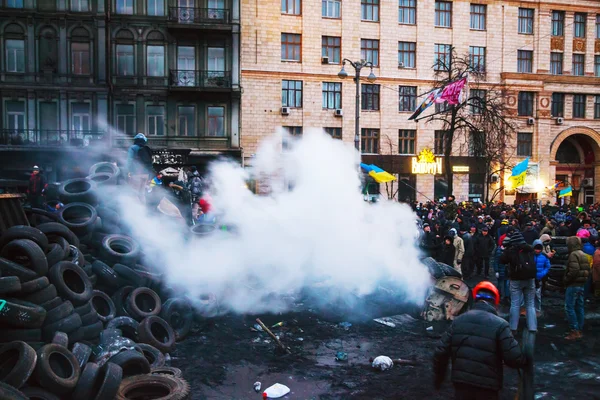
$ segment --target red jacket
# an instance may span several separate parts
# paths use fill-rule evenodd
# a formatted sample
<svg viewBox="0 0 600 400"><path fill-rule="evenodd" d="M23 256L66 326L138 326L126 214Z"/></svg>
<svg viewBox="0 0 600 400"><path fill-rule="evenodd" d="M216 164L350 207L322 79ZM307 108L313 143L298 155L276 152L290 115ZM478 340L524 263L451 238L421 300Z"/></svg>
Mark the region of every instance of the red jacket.
<svg viewBox="0 0 600 400"><path fill-rule="evenodd" d="M28 188L27 193L31 195L41 195L43 190L47 187L47 183L45 177L41 173L35 174L32 173L29 180L29 184Z"/></svg>

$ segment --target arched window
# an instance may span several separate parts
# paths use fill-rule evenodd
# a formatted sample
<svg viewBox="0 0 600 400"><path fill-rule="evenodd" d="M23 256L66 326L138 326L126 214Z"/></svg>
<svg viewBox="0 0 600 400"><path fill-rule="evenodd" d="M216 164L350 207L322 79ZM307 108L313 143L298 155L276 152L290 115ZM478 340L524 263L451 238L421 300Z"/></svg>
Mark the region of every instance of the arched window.
<svg viewBox="0 0 600 400"><path fill-rule="evenodd" d="M82 27L73 29L71 33L71 47L70 51L71 59L71 73L74 75L90 75L91 71L91 44L90 35L88 31Z"/></svg>
<svg viewBox="0 0 600 400"><path fill-rule="evenodd" d="M157 31L151 31L147 37L146 56L147 72L147 76L154 77L161 77L165 76L165 51L164 38L163 34Z"/></svg>
<svg viewBox="0 0 600 400"><path fill-rule="evenodd" d="M12 73L25 73L25 37L23 28L17 24L8 24L4 30L5 66L5 71Z"/></svg>
<svg viewBox="0 0 600 400"><path fill-rule="evenodd" d="M116 58L115 63L115 73L119 76L133 76L135 73L135 66L134 35L130 30L122 29L117 32L115 37L116 41L115 50Z"/></svg>
<svg viewBox="0 0 600 400"><path fill-rule="evenodd" d="M53 27L47 26L40 30L38 45L38 56L39 54L38 65L40 71L49 71L56 72L57 68L57 45L58 37L56 31Z"/></svg>

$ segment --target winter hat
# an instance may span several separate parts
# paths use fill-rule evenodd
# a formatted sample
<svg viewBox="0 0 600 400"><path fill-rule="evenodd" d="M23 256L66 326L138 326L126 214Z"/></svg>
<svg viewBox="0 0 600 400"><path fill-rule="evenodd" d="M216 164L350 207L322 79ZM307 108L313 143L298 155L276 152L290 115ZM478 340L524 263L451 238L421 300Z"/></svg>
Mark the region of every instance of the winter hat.
<svg viewBox="0 0 600 400"><path fill-rule="evenodd" d="M509 223L507 219L503 219L501 222L501 225L508 225Z"/></svg>
<svg viewBox="0 0 600 400"><path fill-rule="evenodd" d="M423 226L423 228L428 227L430 227L429 223L424 223Z"/></svg>
<svg viewBox="0 0 600 400"><path fill-rule="evenodd" d="M501 246L507 247L510 243L511 239L508 236L503 239L501 244L503 245Z"/></svg>
<svg viewBox="0 0 600 400"><path fill-rule="evenodd" d="M448 232L451 237L455 237L457 234L457 232L455 228L451 228Z"/></svg>
<svg viewBox="0 0 600 400"><path fill-rule="evenodd" d="M580 229L575 235L581 239L589 239L590 237L590 233L588 230L584 229Z"/></svg>
<svg viewBox="0 0 600 400"><path fill-rule="evenodd" d="M510 243L511 245L515 245L526 244L526 243L522 234L521 233L521 232L516 231L511 237Z"/></svg>
<svg viewBox="0 0 600 400"><path fill-rule="evenodd" d="M34 165L33 168L34 172L35 170L39 171L41 169L36 165Z"/></svg>
<svg viewBox="0 0 600 400"><path fill-rule="evenodd" d="M489 230L490 229L486 226L485 225L482 229L482 233L483 231L488 232Z"/></svg>
<svg viewBox="0 0 600 400"><path fill-rule="evenodd" d="M544 234L540 236L540 239L542 243L550 242L551 240L551 239L550 235L546 234Z"/></svg>
<svg viewBox="0 0 600 400"><path fill-rule="evenodd" d="M141 139L145 142L147 142L147 138L143 133L139 133L135 135L134 140Z"/></svg>

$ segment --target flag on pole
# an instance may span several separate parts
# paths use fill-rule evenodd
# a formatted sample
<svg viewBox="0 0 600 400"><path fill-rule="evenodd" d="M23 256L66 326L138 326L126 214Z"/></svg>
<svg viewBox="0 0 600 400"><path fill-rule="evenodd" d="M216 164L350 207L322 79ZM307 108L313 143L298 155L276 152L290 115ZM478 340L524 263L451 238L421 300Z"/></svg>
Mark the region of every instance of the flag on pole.
<svg viewBox="0 0 600 400"><path fill-rule="evenodd" d="M424 100L414 112L408 119L410 120L414 120L416 118L424 111L429 107L434 104L434 103L441 93L441 89L435 89L427 95L427 96Z"/></svg>
<svg viewBox="0 0 600 400"><path fill-rule="evenodd" d="M440 96L435 99L435 103L442 103L446 102L450 105L454 105L459 104L461 98L461 94L464 87L467 81L466 77L450 83L443 88L441 92Z"/></svg>
<svg viewBox="0 0 600 400"><path fill-rule="evenodd" d="M529 161L529 157L523 161L516 165L513 169L511 175L509 179L512 183L513 187L516 188L524 185L525 183L526 175Z"/></svg>
<svg viewBox="0 0 600 400"><path fill-rule="evenodd" d="M568 196L572 196L572 187L570 186L562 190L560 190L559 195L558 197L560 198Z"/></svg>
<svg viewBox="0 0 600 400"><path fill-rule="evenodd" d="M368 164L361 163L361 168L368 172L369 176L370 176L378 183L384 183L396 180L396 178L391 174L376 166L372 164L368 165Z"/></svg>

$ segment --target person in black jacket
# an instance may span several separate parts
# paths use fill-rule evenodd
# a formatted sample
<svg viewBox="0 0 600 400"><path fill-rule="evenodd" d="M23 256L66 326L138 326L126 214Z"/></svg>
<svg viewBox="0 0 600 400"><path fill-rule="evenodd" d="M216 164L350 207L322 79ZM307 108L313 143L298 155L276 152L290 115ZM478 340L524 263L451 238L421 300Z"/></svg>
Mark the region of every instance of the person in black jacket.
<svg viewBox="0 0 600 400"><path fill-rule="evenodd" d="M423 234L422 238L421 247L424 252L426 257L431 257L436 258L438 250L439 245L435 234L431 230L431 226L426 222L423 226Z"/></svg>
<svg viewBox="0 0 600 400"><path fill-rule="evenodd" d="M434 353L434 387L439 390L445 378L448 362L452 361L451 379L455 389L455 399L486 400L499 398L499 392L503 386L503 363L512 368L519 368L525 366L528 360L512 334L508 323L497 315L496 308L499 302L499 292L491 282L483 281L472 290L476 302L470 311L457 317L443 336Z"/></svg>
<svg viewBox="0 0 600 400"><path fill-rule="evenodd" d="M484 277L487 278L489 274L490 262L490 258L495 248L494 239L489 235L489 230L487 226L481 229L481 234L475 237L474 242L474 249L475 261L477 268L477 274L480 275L484 272Z"/></svg>
<svg viewBox="0 0 600 400"><path fill-rule="evenodd" d="M446 264L453 267L454 265L455 253L456 249L453 243L453 238L450 236L446 236L440 252L440 256L438 261Z"/></svg>
<svg viewBox="0 0 600 400"><path fill-rule="evenodd" d="M29 181L27 193L29 202L32 208L42 208L44 192L48 185L46 179L40 170L40 168L36 165L34 167L31 175Z"/></svg>
<svg viewBox="0 0 600 400"><path fill-rule="evenodd" d="M525 227L525 229L522 233L523 237L525 241L528 245L532 245L535 240L539 238L539 232L535 230L532 223L528 222Z"/></svg>

